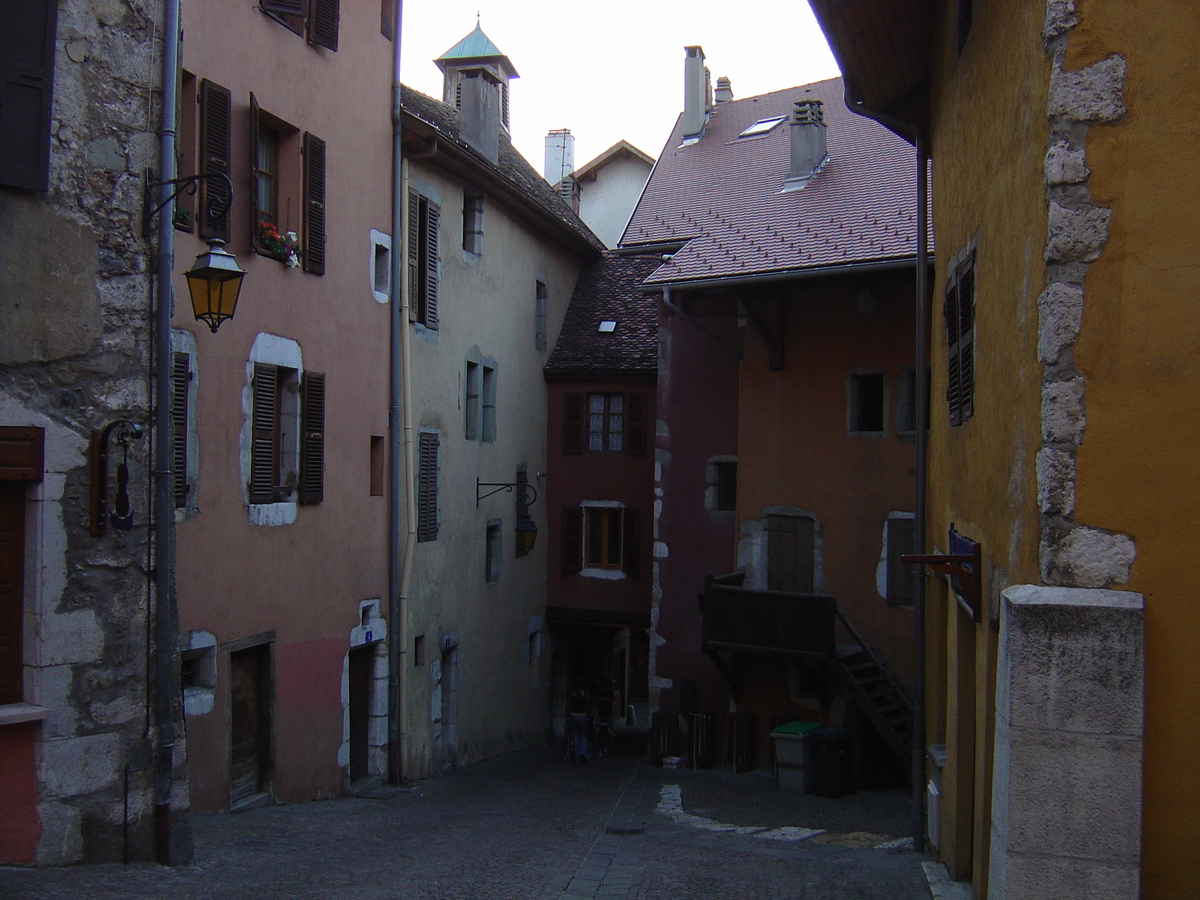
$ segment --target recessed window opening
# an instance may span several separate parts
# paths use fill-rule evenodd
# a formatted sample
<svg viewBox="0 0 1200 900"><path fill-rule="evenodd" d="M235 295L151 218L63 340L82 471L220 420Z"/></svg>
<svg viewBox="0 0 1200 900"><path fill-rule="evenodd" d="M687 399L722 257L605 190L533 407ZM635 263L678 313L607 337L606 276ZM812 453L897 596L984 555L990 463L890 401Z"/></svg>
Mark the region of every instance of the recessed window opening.
<svg viewBox="0 0 1200 900"><path fill-rule="evenodd" d="M479 436L479 405L481 389L481 366L477 363L468 361L466 365L465 404L465 437L470 440L476 440Z"/></svg>
<svg viewBox="0 0 1200 900"><path fill-rule="evenodd" d="M486 553L485 572L486 582L490 584L500 581L502 550L502 535L501 524L498 520L487 524L486 541Z"/></svg>
<svg viewBox="0 0 1200 900"><path fill-rule="evenodd" d="M463 201L463 249L474 254L482 254L483 230L483 195L479 193L469 192L464 194Z"/></svg>
<svg viewBox="0 0 1200 900"><path fill-rule="evenodd" d="M421 634L414 637L413 660L414 667L425 665L425 635Z"/></svg>
<svg viewBox="0 0 1200 900"><path fill-rule="evenodd" d="M544 352L547 347L547 301L548 297L546 284L539 279L536 283L535 298L535 349L540 352Z"/></svg>
<svg viewBox="0 0 1200 900"><path fill-rule="evenodd" d="M735 510L737 503L737 462L723 461L714 463L716 470L716 502L715 509L720 510Z"/></svg>
<svg viewBox="0 0 1200 900"><path fill-rule="evenodd" d="M388 294L390 286L390 248L380 243L375 243L373 258L373 290L378 293Z"/></svg>
<svg viewBox="0 0 1200 900"><path fill-rule="evenodd" d="M482 408L481 439L486 442L494 442L496 438L497 419L496 410L497 397L496 392L496 376L495 369L484 365L482 369Z"/></svg>
<svg viewBox="0 0 1200 900"><path fill-rule="evenodd" d="M854 374L850 376L850 390L849 431L854 432L883 432L885 427L885 393L886 377L883 372Z"/></svg>
<svg viewBox="0 0 1200 900"><path fill-rule="evenodd" d="M755 136L766 134L782 122L786 120L786 115L780 115L759 120L741 132L737 137L742 138Z"/></svg>
<svg viewBox="0 0 1200 900"><path fill-rule="evenodd" d="M590 568L621 568L621 561L623 510L606 508L588 508L586 522L586 565Z"/></svg>

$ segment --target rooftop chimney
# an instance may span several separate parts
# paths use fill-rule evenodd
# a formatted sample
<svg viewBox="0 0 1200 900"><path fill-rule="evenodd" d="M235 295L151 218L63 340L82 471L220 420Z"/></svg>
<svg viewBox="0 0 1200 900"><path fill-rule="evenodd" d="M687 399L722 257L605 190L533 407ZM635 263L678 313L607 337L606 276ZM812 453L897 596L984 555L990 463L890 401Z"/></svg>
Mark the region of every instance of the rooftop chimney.
<svg viewBox="0 0 1200 900"><path fill-rule="evenodd" d="M708 85L708 71L704 64L705 56L701 46L690 46L685 48L685 89L683 121L683 139L698 139L704 128L710 103Z"/></svg>
<svg viewBox="0 0 1200 900"><path fill-rule="evenodd" d="M813 178L827 157L826 127L823 118L823 103L817 99L796 102L790 124L790 169L784 184L784 192L802 190Z"/></svg>
<svg viewBox="0 0 1200 900"><path fill-rule="evenodd" d="M547 182L553 186L560 184L564 179L574 171L573 153L574 147L574 137L569 129L550 130L545 138L544 175Z"/></svg>
<svg viewBox="0 0 1200 900"><path fill-rule="evenodd" d="M500 97L501 81L484 66L462 70L460 85L461 92L460 117L460 138L494 164L498 162L499 137L501 120Z"/></svg>
<svg viewBox="0 0 1200 900"><path fill-rule="evenodd" d="M720 76L717 80L717 85L714 99L716 104L728 102L733 100L733 93L731 87L731 83L728 77Z"/></svg>

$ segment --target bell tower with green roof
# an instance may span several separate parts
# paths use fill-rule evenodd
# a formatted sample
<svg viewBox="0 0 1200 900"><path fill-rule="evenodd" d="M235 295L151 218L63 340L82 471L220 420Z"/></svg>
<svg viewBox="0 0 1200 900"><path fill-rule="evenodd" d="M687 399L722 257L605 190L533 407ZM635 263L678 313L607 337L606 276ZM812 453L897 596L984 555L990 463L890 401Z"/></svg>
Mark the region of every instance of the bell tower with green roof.
<svg viewBox="0 0 1200 900"><path fill-rule="evenodd" d="M519 76L511 62L486 35L477 20L475 29L434 61L444 75L443 102L462 110L462 82L464 72L484 70L499 87L500 99L500 122L507 134L509 127L509 88L511 80Z"/></svg>

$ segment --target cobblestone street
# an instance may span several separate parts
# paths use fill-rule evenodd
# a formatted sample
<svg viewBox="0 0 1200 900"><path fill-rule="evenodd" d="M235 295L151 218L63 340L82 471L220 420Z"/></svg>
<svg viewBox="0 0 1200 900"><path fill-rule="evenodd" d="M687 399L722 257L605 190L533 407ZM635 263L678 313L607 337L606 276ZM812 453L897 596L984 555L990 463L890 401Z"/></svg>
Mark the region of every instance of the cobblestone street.
<svg viewBox="0 0 1200 900"><path fill-rule="evenodd" d="M799 898L811 900L929 900L919 856L909 850L909 801L903 792L863 792L837 800L781 793L767 773L657 769L629 754L572 766L548 750L519 753L467 767L448 777L358 797L194 818L195 860L175 870L148 864L89 866L52 870L0 868L0 897L4 900L219 900L262 897L318 900L406 898Z"/></svg>

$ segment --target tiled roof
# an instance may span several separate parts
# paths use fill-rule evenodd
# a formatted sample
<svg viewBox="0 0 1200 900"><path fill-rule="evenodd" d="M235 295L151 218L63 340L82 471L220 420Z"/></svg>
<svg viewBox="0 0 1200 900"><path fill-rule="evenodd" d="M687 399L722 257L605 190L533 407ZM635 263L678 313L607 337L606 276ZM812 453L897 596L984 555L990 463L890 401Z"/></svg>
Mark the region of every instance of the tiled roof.
<svg viewBox="0 0 1200 900"><path fill-rule="evenodd" d="M556 345L545 367L547 375L654 375L657 371L657 298L642 291L641 283L661 262L661 256L617 256L607 253L604 258L591 264L580 274ZM616 321L615 330L607 333L599 331L599 323L605 320Z"/></svg>
<svg viewBox="0 0 1200 900"><path fill-rule="evenodd" d="M717 105L699 142L681 147L681 121L677 123L622 238L621 247L687 241L686 245L648 279L648 284L699 281L911 258L915 254L916 216L916 166L911 146L878 123L849 111L844 105L842 79L834 79ZM738 139L740 133L758 120L790 115L797 100L821 99L827 128L828 158L816 176L803 190L781 193L790 165L790 126L786 120L762 136Z"/></svg>
<svg viewBox="0 0 1200 900"><path fill-rule="evenodd" d="M458 110L440 101L405 86L402 90L402 106L405 113L422 121L433 129L444 149L452 149L458 157L491 181L493 188L504 189L538 218L562 232L584 252L603 253L604 245L541 176L513 146L506 135L500 134L498 164L492 164L460 138Z"/></svg>

